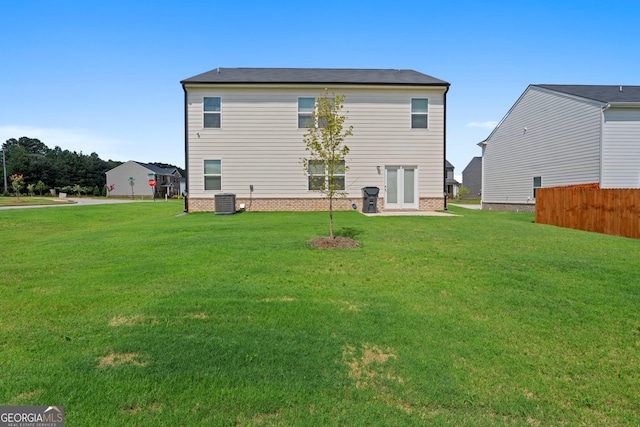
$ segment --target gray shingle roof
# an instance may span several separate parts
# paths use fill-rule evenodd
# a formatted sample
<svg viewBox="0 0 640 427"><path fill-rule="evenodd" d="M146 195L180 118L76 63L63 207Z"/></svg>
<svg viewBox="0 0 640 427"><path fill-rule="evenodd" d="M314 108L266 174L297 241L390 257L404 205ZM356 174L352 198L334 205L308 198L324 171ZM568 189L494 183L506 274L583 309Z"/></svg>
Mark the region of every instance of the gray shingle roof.
<svg viewBox="0 0 640 427"><path fill-rule="evenodd" d="M181 84L206 83L225 84L238 83L249 84L272 83L296 83L347 84L400 85L439 86L449 86L449 83L425 74L412 70L378 69L339 69L317 68L218 68L181 81Z"/></svg>
<svg viewBox="0 0 640 427"><path fill-rule="evenodd" d="M605 103L630 102L640 102L640 86L598 85L567 85L543 84L533 85L534 86L565 93Z"/></svg>
<svg viewBox="0 0 640 427"><path fill-rule="evenodd" d="M176 173L178 169L174 168L163 168L156 165L148 164L136 161L135 163L136 163L150 170L156 174L161 175L172 175Z"/></svg>

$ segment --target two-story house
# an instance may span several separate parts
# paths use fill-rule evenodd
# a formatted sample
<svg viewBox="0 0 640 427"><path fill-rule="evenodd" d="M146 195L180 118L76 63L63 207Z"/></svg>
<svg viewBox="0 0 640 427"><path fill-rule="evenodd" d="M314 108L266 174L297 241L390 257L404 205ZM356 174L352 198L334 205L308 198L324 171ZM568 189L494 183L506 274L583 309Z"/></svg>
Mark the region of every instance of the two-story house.
<svg viewBox="0 0 640 427"><path fill-rule="evenodd" d="M465 168L462 173L462 185L470 191L466 196L468 198L474 198L480 196L482 191L482 157L474 157Z"/></svg>
<svg viewBox="0 0 640 427"><path fill-rule="evenodd" d="M109 196L124 197L157 197L166 195L170 197L181 193L180 183L182 176L177 168L164 168L156 165L133 161L128 161L106 172L106 181L108 186L114 186ZM149 180L153 180L153 186L149 186Z"/></svg>
<svg viewBox="0 0 640 427"><path fill-rule="evenodd" d="M454 171L454 166L449 162L445 159L445 192L448 198L452 198L457 196L457 191L460 184L455 178Z"/></svg>
<svg viewBox="0 0 640 427"><path fill-rule="evenodd" d="M482 209L534 211L537 188L589 184L597 184L602 188L640 188L640 86L580 85L530 85L492 132L487 139L479 143L483 150L482 167Z"/></svg>
<svg viewBox="0 0 640 427"><path fill-rule="evenodd" d="M351 150L345 161L349 168L340 179L348 198L338 200L335 209L352 209L353 204L360 208L363 187L379 186L378 210L436 210L444 208L443 173L445 162L445 133L446 99L449 83L412 70L374 69L313 69L219 68L181 81L184 92L185 126L185 156L187 172L188 211L214 211L215 195L221 193L235 194L236 206L244 205L248 210L325 210L327 206L322 194L311 187L325 171L315 170L313 180L305 172L300 160L308 156L303 141L309 115L314 111L316 98L326 91L345 96L343 114L347 115L346 126L353 126L353 134L344 141Z"/></svg>

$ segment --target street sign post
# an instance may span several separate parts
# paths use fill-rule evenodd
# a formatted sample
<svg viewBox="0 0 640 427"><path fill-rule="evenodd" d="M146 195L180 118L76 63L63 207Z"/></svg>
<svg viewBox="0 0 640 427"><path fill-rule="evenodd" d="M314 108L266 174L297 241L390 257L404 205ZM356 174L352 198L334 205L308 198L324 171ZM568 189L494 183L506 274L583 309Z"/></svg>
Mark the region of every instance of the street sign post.
<svg viewBox="0 0 640 427"><path fill-rule="evenodd" d="M134 177L130 177L129 176L128 181L131 187L132 195L132 200L134 197L134 191L135 179Z"/></svg>
<svg viewBox="0 0 640 427"><path fill-rule="evenodd" d="M149 178L148 181L148 183L152 190L152 193L153 201L155 201L155 190L154 188L156 184L156 180L152 178Z"/></svg>

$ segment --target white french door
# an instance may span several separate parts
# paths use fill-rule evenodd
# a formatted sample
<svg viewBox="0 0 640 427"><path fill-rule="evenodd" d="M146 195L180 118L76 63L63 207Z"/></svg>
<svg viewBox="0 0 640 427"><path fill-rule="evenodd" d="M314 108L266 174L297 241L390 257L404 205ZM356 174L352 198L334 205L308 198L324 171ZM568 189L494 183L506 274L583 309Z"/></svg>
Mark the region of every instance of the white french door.
<svg viewBox="0 0 640 427"><path fill-rule="evenodd" d="M418 175L416 166L385 166L385 194L384 199L385 209L418 209Z"/></svg>

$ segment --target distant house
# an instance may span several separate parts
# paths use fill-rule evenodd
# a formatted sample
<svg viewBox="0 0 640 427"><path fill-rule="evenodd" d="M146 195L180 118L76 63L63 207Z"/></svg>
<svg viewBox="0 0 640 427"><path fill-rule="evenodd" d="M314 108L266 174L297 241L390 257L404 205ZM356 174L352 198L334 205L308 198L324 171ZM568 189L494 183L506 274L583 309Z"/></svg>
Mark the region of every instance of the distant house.
<svg viewBox="0 0 640 427"><path fill-rule="evenodd" d="M483 150L482 179L482 201L484 209L509 210L534 210L537 188L596 183L602 188L640 188L640 86L558 85L530 85L484 142L479 143Z"/></svg>
<svg viewBox="0 0 640 427"><path fill-rule="evenodd" d="M111 191L110 196L125 197L125 196L146 197L159 196L181 194L180 181L182 176L176 168L164 168L154 165L133 161L129 161L106 172L106 181L107 185L114 185L113 191ZM149 185L149 179L153 179L155 184L153 187Z"/></svg>
<svg viewBox="0 0 640 427"><path fill-rule="evenodd" d="M474 157L465 168L462 173L462 185L470 191L465 197L477 197L481 195L482 189L482 157Z"/></svg>
<svg viewBox="0 0 640 427"><path fill-rule="evenodd" d="M315 109L316 98L325 91L346 96L343 111L347 117L346 126L353 125L353 135L344 142L351 149L345 162L350 168L338 176L348 197L335 203L334 209L352 209L352 204L361 207L363 187L379 186L378 209L399 210L438 210L444 208L443 183L446 95L449 83L413 70L371 69L219 68L181 81L185 96L185 142L188 194L187 211L214 211L216 194L225 193L235 195L236 205L244 204L248 209L265 211L288 210L326 210L327 206L322 194L314 187L326 177L325 171L318 168L313 175L306 175L300 162L308 154L302 139L308 128L308 119Z"/></svg>
<svg viewBox="0 0 640 427"><path fill-rule="evenodd" d="M445 160L445 192L447 195L447 197L456 197L458 188L460 184L456 179L455 181L454 172L454 166L447 160Z"/></svg>

